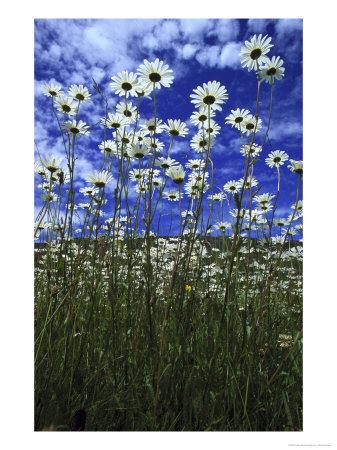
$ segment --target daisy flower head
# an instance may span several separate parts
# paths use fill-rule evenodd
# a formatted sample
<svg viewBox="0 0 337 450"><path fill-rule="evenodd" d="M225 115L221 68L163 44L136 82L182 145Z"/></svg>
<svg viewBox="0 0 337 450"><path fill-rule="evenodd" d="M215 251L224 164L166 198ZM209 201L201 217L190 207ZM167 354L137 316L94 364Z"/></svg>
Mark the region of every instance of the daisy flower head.
<svg viewBox="0 0 337 450"><path fill-rule="evenodd" d="M129 95L133 96L137 96L136 89L139 85L139 81L136 73L126 71L122 71L117 74L117 76L111 77L112 81L110 84L110 86L116 95L123 96L129 97Z"/></svg>
<svg viewBox="0 0 337 450"><path fill-rule="evenodd" d="M63 94L63 92L61 90L61 86L57 85L53 83L50 84L44 83L41 87L44 92L44 95L52 97L55 97Z"/></svg>
<svg viewBox="0 0 337 450"><path fill-rule="evenodd" d="M205 162L201 159L190 159L185 165L185 167L194 170L192 171L196 171L200 170L205 167Z"/></svg>
<svg viewBox="0 0 337 450"><path fill-rule="evenodd" d="M248 67L248 71L254 70L258 70L258 64L264 63L268 61L266 55L274 44L270 44L271 38L267 35L262 38L262 33L257 37L255 34L250 41L245 41L245 46L241 48L240 55L244 57L240 59L243 67Z"/></svg>
<svg viewBox="0 0 337 450"><path fill-rule="evenodd" d="M164 123L163 125L162 120L153 118L152 118L148 120L144 120L140 127L144 134L147 134L155 132L157 134L159 134L163 132L165 128Z"/></svg>
<svg viewBox="0 0 337 450"><path fill-rule="evenodd" d="M133 135L133 133L132 131L128 132L127 133L124 129L123 134L118 132L117 135L117 141L121 143L122 144L131 144Z"/></svg>
<svg viewBox="0 0 337 450"><path fill-rule="evenodd" d="M172 179L175 184L182 184L180 183L184 182L185 172L183 166L179 165L180 166L173 166L169 168L166 172L166 175L170 177Z"/></svg>
<svg viewBox="0 0 337 450"><path fill-rule="evenodd" d="M65 130L66 132L71 133L74 135L78 135L78 136L91 134L88 130L89 126L86 126L85 122L81 120L78 121L75 120L71 121L67 121L61 128Z"/></svg>
<svg viewBox="0 0 337 450"><path fill-rule="evenodd" d="M88 195L92 196L96 195L99 191L97 188L93 187L89 186L91 187L88 187L80 188L79 191L81 193L85 196Z"/></svg>
<svg viewBox="0 0 337 450"><path fill-rule="evenodd" d="M198 86L197 88L193 90L194 94L189 95L192 98L191 102L194 103L197 108L206 106L212 109L221 111L223 109L220 105L224 103L228 99L227 90L225 87L220 85L220 82L215 81L211 82L203 83L203 87Z"/></svg>
<svg viewBox="0 0 337 450"><path fill-rule="evenodd" d="M292 172L296 173L300 175L304 174L303 173L303 161L297 161L290 159L289 162L292 164L288 165L288 167L291 171Z"/></svg>
<svg viewBox="0 0 337 450"><path fill-rule="evenodd" d="M112 154L116 153L116 145L114 141L110 140L105 140L107 141L102 141L102 142L98 147L101 151L101 153L108 154Z"/></svg>
<svg viewBox="0 0 337 450"><path fill-rule="evenodd" d="M181 192L179 197L179 191L175 190L170 190L168 191L163 192L163 197L168 200L171 201L177 201L183 197L183 195Z"/></svg>
<svg viewBox="0 0 337 450"><path fill-rule="evenodd" d="M159 153L163 150L164 146L164 143L158 140L153 138L148 137L143 139L144 145L145 145L150 148L150 149Z"/></svg>
<svg viewBox="0 0 337 450"><path fill-rule="evenodd" d="M265 159L266 164L271 168L275 167L273 166L279 167L279 166L284 164L285 161L289 159L289 157L286 153L285 151L275 150L268 154L268 158Z"/></svg>
<svg viewBox="0 0 337 450"><path fill-rule="evenodd" d="M143 158L149 154L149 148L143 144L143 146L140 142L136 142L138 143L131 144L127 151L129 157L132 158L142 159Z"/></svg>
<svg viewBox="0 0 337 450"><path fill-rule="evenodd" d="M101 123L108 128L117 129L128 124L127 123L126 117L122 115L117 113L113 114L112 113L108 113L108 117L107 118L105 117L101 119Z"/></svg>
<svg viewBox="0 0 337 450"><path fill-rule="evenodd" d="M239 192L241 188L241 184L239 181L231 180L232 181L228 181L223 187L225 192L229 193L234 194Z"/></svg>
<svg viewBox="0 0 337 450"><path fill-rule="evenodd" d="M258 145L253 143L254 144L246 144L242 146L241 145L240 152L243 156L248 156L249 153L251 157L257 157L262 150L262 147Z"/></svg>
<svg viewBox="0 0 337 450"><path fill-rule="evenodd" d="M179 163L175 160L169 157L165 158L166 157L160 157L155 161L155 165L160 167L165 170L177 164Z"/></svg>
<svg viewBox="0 0 337 450"><path fill-rule="evenodd" d="M285 68L281 66L283 65L283 61L278 55L277 57L273 56L271 60L268 58L264 65L260 68L259 74L262 82L263 81L264 81L270 84L273 84L275 77L278 81L279 80L283 79Z"/></svg>
<svg viewBox="0 0 337 450"><path fill-rule="evenodd" d="M55 103L57 110L58 108L59 113L65 113L69 115L70 116L75 114L76 110L76 105L74 102L73 98L64 96L63 95L57 98L56 99Z"/></svg>
<svg viewBox="0 0 337 450"><path fill-rule="evenodd" d="M137 109L131 102L124 103L126 102L120 102L116 107L116 112L121 115L125 116L126 120L129 124L135 123L136 119L136 115Z"/></svg>
<svg viewBox="0 0 337 450"><path fill-rule="evenodd" d="M112 174L107 171L103 170L99 172L98 173L96 169L94 172L90 173L87 177L87 182L92 183L95 187L100 188L104 188L112 179Z"/></svg>
<svg viewBox="0 0 337 450"><path fill-rule="evenodd" d="M42 156L40 156L40 161L43 167L45 167L49 172L53 173L60 169L60 165L61 159L58 159L52 156L46 155L45 158Z"/></svg>
<svg viewBox="0 0 337 450"><path fill-rule="evenodd" d="M246 190L251 188L257 186L258 182L256 178L253 176L248 176L246 180L245 187ZM239 181L241 188L243 185L244 180L242 177Z"/></svg>
<svg viewBox="0 0 337 450"><path fill-rule="evenodd" d="M172 83L174 78L172 75L173 71L169 67L167 64L165 64L157 58L154 62L150 62L145 59L143 64L139 66L138 70L138 74L141 82L143 82L144 87L147 88L154 87L160 89L162 85L164 87L169 87Z"/></svg>
<svg viewBox="0 0 337 450"><path fill-rule="evenodd" d="M203 123L208 120L208 107L204 105L204 106L199 107L199 109L198 111L194 111L190 117L192 124L196 125L197 126L202 127ZM211 110L210 113L210 117L214 117L215 116L215 112Z"/></svg>
<svg viewBox="0 0 337 450"><path fill-rule="evenodd" d="M270 204L272 200L275 196L268 193L266 193L254 197L254 201L255 201L261 205L264 204Z"/></svg>
<svg viewBox="0 0 337 450"><path fill-rule="evenodd" d="M140 81L139 79L139 83L135 89L135 91L138 97L143 97L147 98L151 100L152 99L150 95L152 92L152 86L148 86L144 81Z"/></svg>
<svg viewBox="0 0 337 450"><path fill-rule="evenodd" d="M257 132L261 131L262 125L262 121L259 117L257 122L256 117L250 114L244 119L244 120L240 126L240 131L241 129L242 133L247 133L247 135L249 135L254 132L254 131L256 126L256 130L255 132Z"/></svg>
<svg viewBox="0 0 337 450"><path fill-rule="evenodd" d="M177 120L168 119L167 124L164 125L166 132L172 136L179 136L184 137L187 133L188 135L188 128L186 128L186 124L185 123L180 121L180 120L181 119Z"/></svg>
<svg viewBox="0 0 337 450"><path fill-rule="evenodd" d="M273 222L276 226L281 227L288 225L288 220L284 218L275 218L273 221Z"/></svg>
<svg viewBox="0 0 337 450"><path fill-rule="evenodd" d="M226 120L225 124L229 124L233 127L234 126L239 129L240 129L240 125L250 113L250 111L245 109L241 109L241 111L238 107L236 110L231 110L231 114L230 115L226 117Z"/></svg>
<svg viewBox="0 0 337 450"><path fill-rule="evenodd" d="M72 85L68 91L69 96L79 101L81 101L90 102L90 98L89 98L91 95L88 90L86 86L85 88L83 85Z"/></svg>
<svg viewBox="0 0 337 450"><path fill-rule="evenodd" d="M223 193L221 191L220 193L214 194L212 195L211 193L208 197L208 199L213 201L216 202L221 202L223 201L225 197Z"/></svg>
<svg viewBox="0 0 337 450"><path fill-rule="evenodd" d="M215 136L215 135L219 134L221 127L214 121L216 120L210 119L209 128L208 125L208 120L207 123L207 128L205 128L205 132L211 134ZM199 127L200 128L202 125L199 126Z"/></svg>
<svg viewBox="0 0 337 450"><path fill-rule="evenodd" d="M231 229L232 226L230 222L217 222L215 226L215 228L220 230L221 231L225 231L227 229Z"/></svg>
<svg viewBox="0 0 337 450"><path fill-rule="evenodd" d="M208 147L211 148L214 146L215 142L214 137L213 135L207 136L202 136L199 132L198 134L194 136L191 140L190 144L191 148L195 150L198 154L204 151L207 151Z"/></svg>

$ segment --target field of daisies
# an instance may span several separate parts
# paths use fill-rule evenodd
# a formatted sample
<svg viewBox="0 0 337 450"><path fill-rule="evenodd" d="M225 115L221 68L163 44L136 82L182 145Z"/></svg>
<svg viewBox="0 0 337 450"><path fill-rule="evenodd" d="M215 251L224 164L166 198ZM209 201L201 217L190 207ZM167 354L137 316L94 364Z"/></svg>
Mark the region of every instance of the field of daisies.
<svg viewBox="0 0 337 450"><path fill-rule="evenodd" d="M188 130L185 123L177 119L161 120L157 113L157 90L174 89L174 73L162 60L145 61L133 72L123 71L111 77L111 95L119 99L118 107L112 108L97 82L88 80L88 86L73 85L65 92L60 85L45 83L42 88L51 109L63 143L65 158L61 161L53 155L38 155L35 166L41 198L41 207L35 219L35 292L34 315L35 339L35 430L72 431L302 431L302 202L300 196L304 163L292 159L285 149L270 151L268 134L271 122L273 91L282 80L285 71L282 58L266 56L272 48L271 37L256 35L243 45L240 55L243 70L256 78L256 103L253 111L239 107L227 114L224 126L235 128L242 143L240 149L245 166L241 179L225 179L222 185L215 185L212 153L222 129L216 121L229 96L225 85L215 80L191 89L190 99L194 111L190 119L196 130ZM95 171L87 174L87 183L77 190L74 183L81 158L78 141L83 145L93 126L102 130ZM283 173L296 180L297 186L286 218L277 213ZM100 123L84 123L80 113L94 97L101 100L102 109ZM258 164L275 176L274 192L266 192L253 175ZM188 139L195 158L182 161L172 150L179 139ZM269 121L263 125L259 114L261 89L270 91ZM153 104L153 116L149 121L141 118L143 101ZM167 134L170 144L165 146L160 137Z"/></svg>

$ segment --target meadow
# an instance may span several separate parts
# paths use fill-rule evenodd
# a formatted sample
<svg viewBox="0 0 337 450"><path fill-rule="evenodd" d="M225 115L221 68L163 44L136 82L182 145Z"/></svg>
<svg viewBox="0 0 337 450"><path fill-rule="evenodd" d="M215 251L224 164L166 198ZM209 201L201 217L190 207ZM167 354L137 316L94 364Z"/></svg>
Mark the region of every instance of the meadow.
<svg viewBox="0 0 337 450"><path fill-rule="evenodd" d="M221 126L214 120L228 98L227 88L216 81L209 81L193 90L189 100L195 108L190 120L197 130L189 144L195 155L187 161L171 153L177 139L185 139L189 131L182 120L170 119L165 122L157 117L157 89L173 89L173 71L162 61L145 62L134 72L123 71L112 77L111 91L122 100L114 111L94 79L91 88L102 104L102 118L98 124L86 124L81 119L81 109L92 95L84 85L71 85L66 96L58 85L45 83L42 88L50 104L64 147L65 166L54 155L39 155L35 167L41 193L41 208L35 220L35 291L34 314L35 340L35 430L74 431L302 431L302 261L303 203L300 197L304 163L290 159L285 150L268 150L274 84L281 82L285 70L279 57L269 59L271 37L256 35L241 48L241 66L256 77L256 107L253 112L238 108L227 115L225 127L235 127L243 143L239 150L245 163L241 179L224 180L222 187L215 186L212 154ZM78 139L84 142L93 127L100 127L102 136L96 170L87 175L87 185L77 191L74 186L80 154L77 149ZM278 208L282 175L296 178L297 186L287 217L279 217ZM275 192L266 192L253 175L258 164L275 176ZM259 99L261 87L271 89L269 121L263 125L259 115ZM145 98L153 103L153 118L140 120L142 102ZM170 135L168 148L159 140L162 133Z"/></svg>

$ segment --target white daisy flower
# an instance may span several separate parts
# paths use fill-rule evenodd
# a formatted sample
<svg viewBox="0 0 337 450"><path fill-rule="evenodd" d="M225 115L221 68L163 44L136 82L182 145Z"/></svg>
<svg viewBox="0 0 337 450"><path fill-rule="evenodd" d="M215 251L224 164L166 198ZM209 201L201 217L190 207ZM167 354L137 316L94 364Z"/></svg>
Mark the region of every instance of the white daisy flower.
<svg viewBox="0 0 337 450"><path fill-rule="evenodd" d="M268 158L265 159L266 164L271 168L275 167L273 166L279 167L279 166L284 164L285 161L289 159L289 157L286 153L285 151L275 150L268 154Z"/></svg>
<svg viewBox="0 0 337 450"><path fill-rule="evenodd" d="M44 83L41 87L44 92L44 95L52 97L55 97L63 94L63 92L61 90L61 86L57 85L53 83L50 84Z"/></svg>
<svg viewBox="0 0 337 450"><path fill-rule="evenodd" d="M150 62L145 59L144 64L140 65L138 70L138 74L146 89L154 86L159 89L163 86L164 87L170 87L173 81L174 77L171 75L173 72L169 67L157 58L154 62Z"/></svg>
<svg viewBox="0 0 337 450"><path fill-rule="evenodd" d="M180 136L184 137L188 132L188 128L186 128L186 124L185 123L180 121L180 120L181 119L177 120L168 119L167 124L164 125L166 132L172 136Z"/></svg>
<svg viewBox="0 0 337 450"><path fill-rule="evenodd" d="M87 181L93 184L95 187L100 188L104 188L112 179L112 174L107 171L103 170L99 172L98 173L96 169L94 172L90 173L87 177Z"/></svg>
<svg viewBox="0 0 337 450"><path fill-rule="evenodd" d="M120 96L124 96L129 97L129 95L133 96L137 96L136 89L139 85L139 81L137 78L137 74L130 72L126 71L122 71L117 74L117 76L111 77L112 81L110 85L113 91Z"/></svg>
<svg viewBox="0 0 337 450"><path fill-rule="evenodd" d="M273 56L271 60L267 57L267 61L260 69L259 74L261 78L261 80L271 84L274 82L274 78L278 79L276 80L280 80L283 78L285 69L285 68L281 66L283 65L283 61L279 56L275 58L275 56Z"/></svg>
<svg viewBox="0 0 337 450"><path fill-rule="evenodd" d="M166 172L166 175L170 177L173 181L173 182L177 184L181 184L184 180L185 174L186 174L184 170L183 166L179 165L180 166L173 166L169 168Z"/></svg>
<svg viewBox="0 0 337 450"><path fill-rule="evenodd" d="M270 50L273 45L274 44L270 44L271 38L267 35L262 38L262 33L257 38L255 34L250 41L245 41L245 47L242 47L240 53L244 57L240 60L243 67L248 67L248 71L251 71L252 69L257 70L259 65L268 61L267 57L265 56Z"/></svg>
<svg viewBox="0 0 337 450"><path fill-rule="evenodd" d="M215 81L211 82L203 83L203 87L198 86L197 88L193 90L194 94L189 95L192 99L191 102L195 104L196 107L206 106L210 105L211 109L216 110L222 110L220 104L223 104L228 99L227 90L225 86L221 86L219 82Z"/></svg>
<svg viewBox="0 0 337 450"><path fill-rule="evenodd" d="M72 85L68 91L69 96L80 101L90 102L90 100L89 98L91 95L88 90L86 86L85 88L83 85Z"/></svg>

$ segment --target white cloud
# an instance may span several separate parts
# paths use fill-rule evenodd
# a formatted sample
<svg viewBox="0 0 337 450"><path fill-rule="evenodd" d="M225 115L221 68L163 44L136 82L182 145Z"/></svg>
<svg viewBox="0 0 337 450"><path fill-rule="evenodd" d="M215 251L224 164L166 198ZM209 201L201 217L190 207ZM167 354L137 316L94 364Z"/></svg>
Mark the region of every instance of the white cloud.
<svg viewBox="0 0 337 450"><path fill-rule="evenodd" d="M206 30L209 30L212 26L212 21L208 19L181 19L180 22L180 27L185 37L189 38L192 40L203 34Z"/></svg>
<svg viewBox="0 0 337 450"><path fill-rule="evenodd" d="M238 20L232 19L221 19L216 21L215 28L208 33L208 36L212 36L215 35L220 42L223 43L227 42L231 40L236 39L239 34L240 30L240 25Z"/></svg>
<svg viewBox="0 0 337 450"><path fill-rule="evenodd" d="M218 66L219 61L220 57L220 47L216 45L212 45L214 46L205 46L200 52L196 54L196 58L198 62L202 65L206 65L210 67L214 67Z"/></svg>
<svg viewBox="0 0 337 450"><path fill-rule="evenodd" d="M235 68L240 66L240 60L239 53L241 49L242 45L241 43L231 42L230 42L224 46L222 50L220 56L219 66L223 68L226 67L230 67Z"/></svg>
<svg viewBox="0 0 337 450"><path fill-rule="evenodd" d="M267 29L266 28L271 21L271 19L249 19L247 23L248 29L250 31L254 33L261 33L265 31Z"/></svg>
<svg viewBox="0 0 337 450"><path fill-rule="evenodd" d="M302 30L302 25L303 23L301 19L280 19L276 22L275 26L275 30L278 38L282 38L291 33L295 31L299 31Z"/></svg>
<svg viewBox="0 0 337 450"><path fill-rule="evenodd" d="M186 43L182 49L182 56L184 59L188 59L192 58L195 54L198 48L198 46L197 45L193 45L188 43L187 45Z"/></svg>

